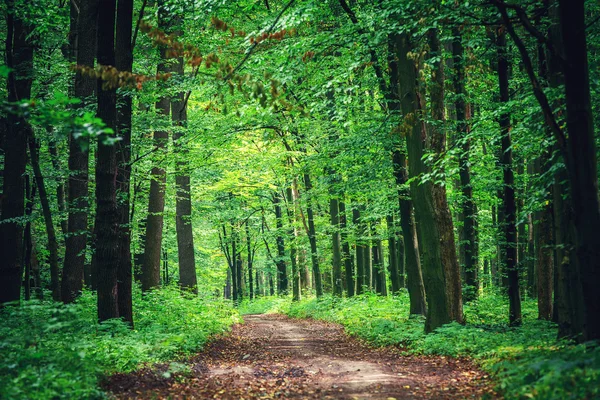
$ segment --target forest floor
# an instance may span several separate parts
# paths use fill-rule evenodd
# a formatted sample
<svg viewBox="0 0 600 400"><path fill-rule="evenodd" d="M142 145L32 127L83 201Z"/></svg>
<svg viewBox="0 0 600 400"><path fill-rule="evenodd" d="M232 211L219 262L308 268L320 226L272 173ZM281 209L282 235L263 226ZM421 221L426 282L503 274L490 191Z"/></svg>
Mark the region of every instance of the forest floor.
<svg viewBox="0 0 600 400"><path fill-rule="evenodd" d="M229 399L269 399L273 398L334 399L430 399L500 398L493 390L489 377L469 360L437 356L415 356L402 354L401 348L372 348L356 339L347 336L340 325L312 320L298 320L275 314L245 315L245 323L234 326L231 333L213 340L197 355L179 363L161 364L129 374L114 374L103 383L103 388L119 399L137 398L146 399L166 398Z"/></svg>

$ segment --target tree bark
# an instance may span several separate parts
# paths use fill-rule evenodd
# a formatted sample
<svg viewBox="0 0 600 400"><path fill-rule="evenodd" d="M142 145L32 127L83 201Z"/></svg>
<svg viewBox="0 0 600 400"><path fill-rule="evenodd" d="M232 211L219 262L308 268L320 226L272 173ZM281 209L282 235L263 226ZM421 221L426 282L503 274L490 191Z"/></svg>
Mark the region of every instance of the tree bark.
<svg viewBox="0 0 600 400"><path fill-rule="evenodd" d="M305 173L303 177L306 192L308 196L307 201L307 211L308 235L311 251L311 259L317 299L318 298L322 297L323 293L322 279L320 270L317 247L316 232L314 221L314 215L312 205L312 185L309 173Z"/></svg>
<svg viewBox="0 0 600 400"><path fill-rule="evenodd" d="M164 218L166 175L166 170L157 164L152 168L148 210L148 215L146 223L146 229L141 279L143 292L149 290L160 285L160 265ZM167 130L156 130L154 133L154 143L156 147L161 150L166 150L169 135ZM164 118L168 118L170 111L170 98L164 95L156 104L157 113ZM166 48L160 47L160 60L156 73L163 74L170 72L171 68L166 65ZM164 7L159 7L159 28L164 30L168 29Z"/></svg>
<svg viewBox="0 0 600 400"><path fill-rule="evenodd" d="M39 163L39 154L37 145L33 130L30 127L29 134L29 150L31 163L35 178L43 214L48 241L49 263L50 267L51 285L50 284L53 299L60 302L60 282L58 260L58 244L47 192Z"/></svg>
<svg viewBox="0 0 600 400"><path fill-rule="evenodd" d="M512 163L512 145L510 131L511 127L510 116L509 112L502 112L499 121L502 135L500 164L503 170L503 201L505 246L504 252L508 287L509 307L509 325L518 326L522 324L521 303L519 285L519 277L517 267L516 206L514 188L514 179ZM506 37L504 32L498 32L496 39L498 58L498 73L500 96L500 103L509 103L509 64L506 46Z"/></svg>
<svg viewBox="0 0 600 400"><path fill-rule="evenodd" d="M119 226L116 183L117 171L116 147L105 142L108 135L104 134L99 137L96 168L96 218L95 223L98 307L98 321L119 317L118 302L117 275L120 255L119 240ZM115 22L116 0L99 0L98 7L97 59L99 65L108 66L115 65ZM116 89L104 86L105 82L98 78L97 91L98 104L97 114L109 128L116 132L117 128Z"/></svg>
<svg viewBox="0 0 600 400"><path fill-rule="evenodd" d="M581 280L585 305L585 321L583 333L583 340L594 340L600 338L600 289L600 236L596 231L600 223L600 206L598 196L598 185L595 137L590 93L589 70L587 51L585 21L585 0L559 0L559 17L565 56L564 68L566 108L567 112L566 123L568 134L566 153L566 159L575 228L575 249L578 265L581 272Z"/></svg>
<svg viewBox="0 0 600 400"><path fill-rule="evenodd" d="M21 276L21 269L23 253L23 227L18 221L8 222L6 221L23 217L25 212L23 175L25 171L28 132L31 128L24 118L12 113L8 113L3 148L5 152L2 208L0 218L0 260L0 304L20 300ZM31 87L33 75L33 48L29 40L32 28L12 13L6 13L6 56L7 66L12 69L8 77L8 102L18 102L31 97ZM8 9L12 7L13 1L8 1Z"/></svg>
<svg viewBox="0 0 600 400"><path fill-rule="evenodd" d="M197 294L197 279L195 261L192 218L191 185L191 179L187 167L187 156L188 152L184 140L184 130L187 125L187 107L184 93L180 92L171 104L173 122L176 126L173 136L175 150L178 155L176 165L176 185L177 189L176 208L176 225L179 267L180 287ZM183 59L179 58L175 66L175 72L183 77L184 71Z"/></svg>
<svg viewBox="0 0 600 400"><path fill-rule="evenodd" d="M348 297L353 297L355 293L354 286L354 268L353 257L350 252L350 244L348 240L347 227L347 216L346 207L344 202L339 202L340 220L340 224L342 247L342 254L344 262L345 277L346 283L347 293Z"/></svg>
<svg viewBox="0 0 600 400"><path fill-rule="evenodd" d="M460 146L458 161L459 165L460 184L462 195L463 240L465 281L465 302L477 299L479 291L478 268L477 239L476 221L477 215L476 205L473 198L473 189L471 183L470 163L469 159L470 147L469 129L470 109L466 101L465 76L464 70L465 66L464 51L462 44L462 37L459 27L454 27L453 32L453 40L452 45L454 72L455 108L457 123L457 135Z"/></svg>
<svg viewBox="0 0 600 400"><path fill-rule="evenodd" d="M133 327L132 290L133 270L131 248L131 224L129 216L130 206L131 149L132 111L132 94L127 92L121 92L118 99L119 105L117 115L117 125L118 133L122 140L117 143L117 159L118 167L117 180L119 232L119 247L120 251L119 262L117 267L119 316ZM120 71L132 72L133 57L132 38L133 12L133 0L118 0L117 9L116 46L116 68Z"/></svg>
<svg viewBox="0 0 600 400"><path fill-rule="evenodd" d="M426 315L427 312L425 290L422 273L418 239L413 212L413 204L407 189L408 176L406 155L397 148L392 153L393 170L398 192L398 198L400 214L400 224L403 236L404 250L404 264L406 272L406 279L410 302L410 315ZM401 49L400 42L403 38L399 35L390 35L389 42L390 60L389 64L390 70L390 90L393 100L390 105L390 110L399 111L401 106L398 54ZM396 147L400 146L399 142Z"/></svg>
<svg viewBox="0 0 600 400"><path fill-rule="evenodd" d="M69 170L68 191L68 231L65 242L65 253L61 294L63 302L68 303L72 302L81 291L83 287L88 237L88 212L89 208L88 197L89 165L89 154L87 150L89 146L89 137L83 137L77 140L73 137L69 142L68 166ZM95 58L95 45L89 45L96 42L96 24L98 0L82 0L79 4L79 14L77 22L77 65L82 66L93 67ZM94 94L96 83L94 79L77 71L75 75L74 96L81 99L80 108L93 102L91 98Z"/></svg>
<svg viewBox="0 0 600 400"><path fill-rule="evenodd" d="M396 229L393 215L388 215L386 218L387 224L388 234L389 264L390 279L392 287L392 294L396 294L400 289L400 284L398 262L399 259L397 251Z"/></svg>
<svg viewBox="0 0 600 400"><path fill-rule="evenodd" d="M288 293L288 289L287 266L285 260L285 244L282 231L283 227L281 204L280 206L281 199L277 194L273 194L273 203L275 212L277 233L276 234L276 238L278 257L276 262L277 266L277 291L278 295L285 295Z"/></svg>

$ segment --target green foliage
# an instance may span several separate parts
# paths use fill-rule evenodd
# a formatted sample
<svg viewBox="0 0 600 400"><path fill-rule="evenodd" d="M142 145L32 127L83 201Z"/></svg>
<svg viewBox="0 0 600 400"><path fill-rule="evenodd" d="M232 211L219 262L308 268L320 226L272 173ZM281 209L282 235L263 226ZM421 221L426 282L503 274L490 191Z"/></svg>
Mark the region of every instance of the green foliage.
<svg viewBox="0 0 600 400"><path fill-rule="evenodd" d="M424 335L422 317L408 317L409 307L408 297L406 293L398 297L384 297L368 294L352 298L336 299L329 297L320 301L312 299L291 303L286 313L292 317L321 319L342 324L348 334L359 337L379 346L390 345L402 347L407 353L473 358L497 379L499 388L509 398L574 399L597 398L600 394L600 347L596 345L577 345L556 339L557 329L551 322L536 320L537 304L534 300L524 300L523 305L524 326L517 328L506 327L508 308L505 298L497 294L486 295L474 302L465 305L466 325L451 323L440 328L430 335ZM279 310L287 310L284 306L279 305Z"/></svg>
<svg viewBox="0 0 600 400"><path fill-rule="evenodd" d="M131 330L126 324L119 320L109 320L99 325L96 321L96 297L87 291L76 304L64 305L57 303L33 301L25 302L19 307L6 307L0 311L0 317L3 322L0 328L0 391L3 399L80 399L105 397L98 387L99 379L105 374L135 370L144 364L175 359L199 350L211 336L225 332L231 324L238 321L238 313L223 301L184 297L177 289L166 288L142 296L138 291L134 303L135 330ZM180 371L176 363L168 371Z"/></svg>

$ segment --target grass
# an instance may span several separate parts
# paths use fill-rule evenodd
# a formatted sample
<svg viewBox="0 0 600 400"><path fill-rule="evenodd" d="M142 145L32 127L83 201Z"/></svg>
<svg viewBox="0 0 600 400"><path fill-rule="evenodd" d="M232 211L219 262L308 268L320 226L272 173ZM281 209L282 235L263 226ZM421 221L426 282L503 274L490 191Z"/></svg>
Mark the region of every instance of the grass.
<svg viewBox="0 0 600 400"><path fill-rule="evenodd" d="M510 399L585 399L600 398L600 347L596 344L578 345L556 339L557 329L553 323L537 320L537 303L529 299L523 301L523 327L511 328L507 326L508 306L504 296L489 294L465 306L466 325L449 324L428 335L423 334L423 318L408 318L409 306L408 294L403 293L396 297L382 297L370 294L350 298L334 299L328 296L318 302L314 297L295 303L283 303L281 299L273 300L273 308L269 307L268 300L262 300L257 310L282 312L292 317L321 319L342 324L348 334L359 337L377 346L395 345L403 347L408 353L472 358L494 377L500 390Z"/></svg>
<svg viewBox="0 0 600 400"><path fill-rule="evenodd" d="M121 320L110 320L98 325L96 321L96 297L87 291L75 304L65 305L59 303L32 301L24 302L18 307L9 306L0 310L0 398L5 399L93 399L106 397L97 385L102 377L111 373L132 371L146 364L175 360L199 350L211 336L227 331L231 325L239 320L239 313L224 301L185 297L177 289L165 288L142 296L140 292L135 293L134 306L135 330L130 330Z"/></svg>

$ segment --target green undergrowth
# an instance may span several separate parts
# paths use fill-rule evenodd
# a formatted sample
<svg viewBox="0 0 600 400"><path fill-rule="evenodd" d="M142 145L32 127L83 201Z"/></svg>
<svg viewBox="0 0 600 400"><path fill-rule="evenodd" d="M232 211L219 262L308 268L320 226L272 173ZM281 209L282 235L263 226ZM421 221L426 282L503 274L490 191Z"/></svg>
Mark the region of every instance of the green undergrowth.
<svg viewBox="0 0 600 400"><path fill-rule="evenodd" d="M98 385L102 376L118 372L129 372L148 364L178 359L199 350L211 336L227 331L231 325L239 320L239 314L228 303L218 300L209 300L184 296L176 288L166 288L143 295L136 293L134 301L134 313L135 329L131 330L121 320L110 320L98 325L96 321L96 297L87 291L75 304L67 305L50 302L27 301L18 306L8 306L0 311L0 399L87 399L105 397Z"/></svg>
<svg viewBox="0 0 600 400"><path fill-rule="evenodd" d="M273 302L273 309L296 318L313 318L339 323L345 326L347 333L379 346L391 345L403 347L409 354L441 355L457 357L469 357L475 360L496 379L499 388L507 398L566 399L583 399L600 398L600 345L577 345L556 339L557 331L555 324L537 320L537 303L527 299L523 303L523 327L509 328L506 323L508 314L507 302L501 295L487 295L464 306L467 325L449 324L428 335L423 332L424 319L420 317L409 318L409 301L406 292L396 297L382 297L369 294L351 298L335 299L328 297L321 300L307 299L300 302L283 304L280 299ZM267 300L262 300L261 309L269 310Z"/></svg>

